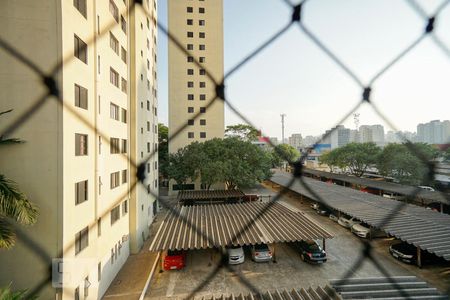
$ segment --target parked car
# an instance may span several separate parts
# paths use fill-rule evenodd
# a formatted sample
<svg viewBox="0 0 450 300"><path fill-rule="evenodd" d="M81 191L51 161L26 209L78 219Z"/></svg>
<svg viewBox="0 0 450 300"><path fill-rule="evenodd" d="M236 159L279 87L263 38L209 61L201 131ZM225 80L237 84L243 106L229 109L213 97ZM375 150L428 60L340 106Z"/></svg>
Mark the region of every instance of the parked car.
<svg viewBox="0 0 450 300"><path fill-rule="evenodd" d="M431 187L427 186L418 186L419 188L429 191L435 191L435 189Z"/></svg>
<svg viewBox="0 0 450 300"><path fill-rule="evenodd" d="M413 245L402 241L398 241L391 245L389 249L390 254L395 258L403 262L410 264L417 264L417 248ZM439 261L439 258L435 255L427 251L421 251L421 263L430 263Z"/></svg>
<svg viewBox="0 0 450 300"><path fill-rule="evenodd" d="M307 240L309 241L302 241L298 243L298 247L300 252L301 259L304 261L311 263L315 263L319 264L323 263L327 261L326 252L319 246L317 242L312 240Z"/></svg>
<svg viewBox="0 0 450 300"><path fill-rule="evenodd" d="M388 235L384 232L384 231L372 228L372 229L361 224L358 224L358 223L351 226L351 232L360 237L365 238L385 237Z"/></svg>
<svg viewBox="0 0 450 300"><path fill-rule="evenodd" d="M429 203L426 208L437 212L441 212L441 203L437 202L431 202L433 203ZM450 206L445 204L442 205L443 209L443 213L450 214Z"/></svg>
<svg viewBox="0 0 450 300"><path fill-rule="evenodd" d="M184 268L185 266L186 256L186 252L181 250L168 250L163 259L163 269L166 270L179 270Z"/></svg>
<svg viewBox="0 0 450 300"><path fill-rule="evenodd" d="M335 215L331 213L329 216L329 220L330 219L335 222L338 222L338 217Z"/></svg>
<svg viewBox="0 0 450 300"><path fill-rule="evenodd" d="M320 204L318 203L313 203L312 205L311 203L311 208L315 210L319 209L320 208Z"/></svg>
<svg viewBox="0 0 450 300"><path fill-rule="evenodd" d="M244 263L245 257L243 248L240 246L229 246L231 247L227 247L228 261L229 264L239 264Z"/></svg>
<svg viewBox="0 0 450 300"><path fill-rule="evenodd" d="M356 220L353 216L352 218L343 216L338 219L338 224L346 228L350 228L354 225L356 224L360 224L361 222Z"/></svg>
<svg viewBox="0 0 450 300"><path fill-rule="evenodd" d="M251 248L252 260L256 262L267 262L272 260L272 252L266 244L256 244L258 245L253 245Z"/></svg>

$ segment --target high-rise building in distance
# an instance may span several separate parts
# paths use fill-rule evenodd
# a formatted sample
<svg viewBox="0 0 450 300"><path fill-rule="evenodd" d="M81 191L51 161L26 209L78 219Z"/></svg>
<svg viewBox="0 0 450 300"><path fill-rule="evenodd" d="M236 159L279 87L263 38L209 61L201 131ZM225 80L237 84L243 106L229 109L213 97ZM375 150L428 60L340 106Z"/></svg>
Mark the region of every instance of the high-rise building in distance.
<svg viewBox="0 0 450 300"><path fill-rule="evenodd" d="M170 33L181 45L169 40L168 44L169 66L169 152L174 153L179 149L195 141L201 142L214 138L224 138L224 104L222 100L217 98L210 106L210 101L216 98L216 87L215 82L221 82L223 78L223 5L222 0L206 1L183 1L169 0L168 5L168 27ZM171 183L169 188L177 190L175 183Z"/></svg>
<svg viewBox="0 0 450 300"><path fill-rule="evenodd" d="M47 257L40 255L19 238L13 249L2 251L0 258L0 286L6 286L13 281L13 289L30 289L46 281L53 258L59 260L57 271L39 293L40 299L98 299L102 296L131 253L138 251L149 234L149 225L157 209L155 196L158 192L158 169L157 154L146 160L157 147L156 50L157 29L156 24L156 0L146 0L134 10L128 10L129 0L78 0L74 1L52 0L33 1L9 1L2 3L1 16L2 38L10 44L45 73L53 75L63 104L53 97L49 97L27 118L21 122L11 136L23 139L26 143L0 148L1 173L17 183L20 188L39 209L38 222L34 225L23 229L25 233ZM47 91L42 79L18 60L0 48L1 108L14 110L1 116L0 132L35 104ZM145 160L146 165L144 186L139 183L134 190L137 170L132 162L138 163ZM59 65L55 74L50 73Z"/></svg>

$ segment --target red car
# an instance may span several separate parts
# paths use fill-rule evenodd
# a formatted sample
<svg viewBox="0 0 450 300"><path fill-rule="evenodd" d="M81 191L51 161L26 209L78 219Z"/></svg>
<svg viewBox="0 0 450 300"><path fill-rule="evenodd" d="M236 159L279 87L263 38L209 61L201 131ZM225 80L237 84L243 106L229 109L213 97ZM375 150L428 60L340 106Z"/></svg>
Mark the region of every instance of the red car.
<svg viewBox="0 0 450 300"><path fill-rule="evenodd" d="M169 250L163 259L163 269L166 270L179 270L185 268L186 253L185 251L175 250L174 251L170 250Z"/></svg>

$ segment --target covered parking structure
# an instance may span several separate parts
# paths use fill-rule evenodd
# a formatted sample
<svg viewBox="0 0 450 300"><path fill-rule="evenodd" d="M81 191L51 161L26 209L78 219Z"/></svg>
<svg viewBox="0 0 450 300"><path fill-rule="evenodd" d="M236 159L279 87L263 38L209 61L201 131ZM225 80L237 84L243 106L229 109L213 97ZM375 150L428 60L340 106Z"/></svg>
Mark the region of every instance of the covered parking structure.
<svg viewBox="0 0 450 300"><path fill-rule="evenodd" d="M450 215L440 213L417 206L343 187L307 178L303 178L304 181L316 195L312 194L299 180L295 180L291 186L286 186L292 181L292 175L287 173L277 172L272 176L271 181L276 184L282 186L287 187L292 191L297 193L310 199L321 203L338 211L354 217L375 228L381 229L390 235L413 245L417 247L418 265L421 266L421 253L420 249L428 251L450 262ZM397 212L398 207L402 209Z"/></svg>
<svg viewBox="0 0 450 300"><path fill-rule="evenodd" d="M226 203L233 203L242 202L245 195L242 191L238 190L191 190L187 191L179 191L177 198L179 203L187 205L199 204Z"/></svg>
<svg viewBox="0 0 450 300"><path fill-rule="evenodd" d="M433 202L437 202L441 204L441 213L443 210L442 205L450 205L449 196L441 192L424 190L417 187L405 185L389 182L351 176L344 174L339 174L305 168L302 171L305 176L318 178L322 180L330 179L342 183L344 186L353 184L367 187L378 190L381 197L384 192L398 194L404 196L415 195L416 200L423 205Z"/></svg>
<svg viewBox="0 0 450 300"><path fill-rule="evenodd" d="M325 239L332 238L332 235L308 217L302 212L294 211L279 203L271 203L252 202L248 203L207 205L183 206L176 206L173 211L168 212L158 230L150 247L149 251L178 250L185 250L215 248L233 245L252 245L264 243L269 244L284 242L292 242L304 240L315 240L322 239L325 247Z"/></svg>
<svg viewBox="0 0 450 300"><path fill-rule="evenodd" d="M435 288L431 287L425 282L414 276L396 276L394 277L355 278L331 280L329 285L324 287L308 288L301 288L289 290L284 290L268 291L256 294L255 293L243 294L236 294L213 296L205 296L196 299L207 300L262 300L266 299L281 300L335 300L358 299L395 299L399 300L404 299L449 299L448 295L443 295Z"/></svg>

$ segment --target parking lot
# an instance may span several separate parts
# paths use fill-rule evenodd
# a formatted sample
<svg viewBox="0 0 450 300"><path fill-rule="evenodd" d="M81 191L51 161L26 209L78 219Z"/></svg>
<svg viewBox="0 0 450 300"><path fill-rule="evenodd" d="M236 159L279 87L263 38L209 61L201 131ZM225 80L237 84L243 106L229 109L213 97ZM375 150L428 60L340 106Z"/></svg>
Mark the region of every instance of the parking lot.
<svg viewBox="0 0 450 300"><path fill-rule="evenodd" d="M328 260L324 265L312 265L300 260L299 253L287 244L275 244L275 262L263 263L256 263L251 260L250 251L246 250L246 255L244 264L223 268L199 290L196 296L215 294L237 294L250 291L241 281L239 275L244 277L250 284L261 291L270 290L278 290L312 286L326 286L329 280L343 277L349 271L352 277L370 277L383 276L379 269L366 259L358 270L349 270L361 254L362 243L359 238L355 236L348 230L340 226L326 217L318 216L310 207L311 203L305 200L301 201L294 195L287 195L282 198L281 202L293 209L298 209L304 211L326 229L334 235L333 239L325 241ZM204 250L188 251L185 269L178 271L166 271L156 274L151 283L146 299L184 298L194 289L205 281L219 263L220 255L212 249ZM379 264L392 275L415 275L427 281L444 292L450 283L450 265L442 266L426 266L421 269L397 261L389 255L388 248L393 239L376 239L374 243L374 257ZM263 190L265 194L276 191Z"/></svg>

